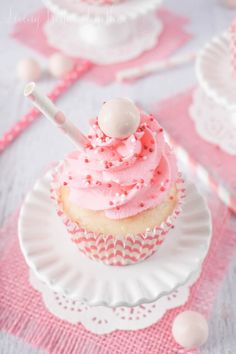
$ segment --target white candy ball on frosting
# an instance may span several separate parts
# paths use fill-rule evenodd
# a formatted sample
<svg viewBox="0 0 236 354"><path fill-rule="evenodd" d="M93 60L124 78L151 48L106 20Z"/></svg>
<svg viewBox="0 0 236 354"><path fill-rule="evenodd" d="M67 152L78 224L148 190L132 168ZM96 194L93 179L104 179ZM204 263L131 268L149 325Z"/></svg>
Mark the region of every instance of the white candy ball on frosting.
<svg viewBox="0 0 236 354"><path fill-rule="evenodd" d="M189 349L197 348L204 344L207 340L209 331L207 322L203 315L197 312L193 311L185 311L177 315L173 323L172 332L175 341L183 347Z"/></svg>
<svg viewBox="0 0 236 354"><path fill-rule="evenodd" d="M108 136L114 138L121 139L126 138L134 133L137 129L140 123L140 113L138 109L132 101L126 98L115 98L103 104L98 116L98 123L101 130Z"/></svg>
<svg viewBox="0 0 236 354"><path fill-rule="evenodd" d="M74 64L73 60L72 60L61 53L57 52L59 53L54 53L54 54L50 56L48 66L49 71L51 74L52 75L57 78L62 78L62 77L73 69Z"/></svg>
<svg viewBox="0 0 236 354"><path fill-rule="evenodd" d="M38 81L41 75L41 69L39 65L35 60L31 58L20 60L17 66L17 75L19 78L20 79L24 81Z"/></svg>

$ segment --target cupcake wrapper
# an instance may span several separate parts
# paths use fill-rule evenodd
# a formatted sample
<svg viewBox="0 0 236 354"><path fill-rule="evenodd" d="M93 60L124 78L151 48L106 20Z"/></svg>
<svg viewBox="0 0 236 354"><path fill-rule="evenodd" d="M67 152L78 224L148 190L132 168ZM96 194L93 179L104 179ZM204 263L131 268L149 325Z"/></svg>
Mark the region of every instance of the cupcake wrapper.
<svg viewBox="0 0 236 354"><path fill-rule="evenodd" d="M57 170L53 175L53 181L51 187L51 197L56 204L57 212L58 215L62 220L67 229L72 241L76 244L79 250L88 256L91 260L99 261L108 265L121 266L137 263L151 256L161 245L170 229L173 229L175 220L181 212L181 207L185 193L184 181L180 173L179 174L176 184L177 190L177 204L174 210L167 220L163 222L160 226L152 229L147 229L146 232L134 235L127 235L119 238L112 235L106 235L88 231L81 227L64 213L61 203L58 202L58 194L57 192L60 187L56 180Z"/></svg>

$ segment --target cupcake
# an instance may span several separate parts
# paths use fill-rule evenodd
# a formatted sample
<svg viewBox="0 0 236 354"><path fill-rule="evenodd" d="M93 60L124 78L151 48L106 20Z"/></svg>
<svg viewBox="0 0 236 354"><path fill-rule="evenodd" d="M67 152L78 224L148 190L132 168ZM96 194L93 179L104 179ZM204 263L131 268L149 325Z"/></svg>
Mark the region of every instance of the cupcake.
<svg viewBox="0 0 236 354"><path fill-rule="evenodd" d="M129 99L114 99L104 104L97 118L91 120L87 144L83 151L76 150L69 154L60 164L53 173L52 196L56 203L58 214L62 219L67 229L71 239L82 252L92 259L111 265L127 265L141 261L152 255L162 244L170 229L174 227L175 218L179 215L181 202L184 195L183 181L178 171L175 157L165 140L163 130L154 117L141 111Z"/></svg>

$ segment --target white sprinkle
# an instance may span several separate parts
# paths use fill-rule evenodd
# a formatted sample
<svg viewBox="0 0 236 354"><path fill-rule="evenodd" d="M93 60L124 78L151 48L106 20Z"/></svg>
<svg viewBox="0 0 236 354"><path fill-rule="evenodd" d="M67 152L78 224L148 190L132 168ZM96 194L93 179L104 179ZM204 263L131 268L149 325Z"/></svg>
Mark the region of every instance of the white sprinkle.
<svg viewBox="0 0 236 354"><path fill-rule="evenodd" d="M131 141L133 143L135 143L136 140L134 136L132 136Z"/></svg>
<svg viewBox="0 0 236 354"><path fill-rule="evenodd" d="M147 156L143 156L143 160L147 160Z"/></svg>

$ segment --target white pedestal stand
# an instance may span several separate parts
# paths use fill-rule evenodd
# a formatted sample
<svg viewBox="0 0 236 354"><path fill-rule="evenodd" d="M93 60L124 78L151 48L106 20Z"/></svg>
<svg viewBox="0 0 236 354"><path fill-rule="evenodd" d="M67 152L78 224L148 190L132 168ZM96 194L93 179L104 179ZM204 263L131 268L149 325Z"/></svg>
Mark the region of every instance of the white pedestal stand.
<svg viewBox="0 0 236 354"><path fill-rule="evenodd" d="M144 51L150 49L156 45L158 37L162 30L162 25L155 12L155 11L161 4L163 0L127 0L115 5L105 5L103 6L87 4L81 1L71 2L60 0L43 0L45 4L55 16L46 23L44 30L49 44L70 56L86 58L99 64L109 64L126 61L134 58L138 56Z"/></svg>
<svg viewBox="0 0 236 354"><path fill-rule="evenodd" d="M80 252L70 240L64 226L56 213L54 204L50 199L50 186L51 172L49 172L36 183L32 191L28 194L21 210L19 221L19 236L21 248L27 262L36 277L31 276L31 284L42 293L46 307L57 316L73 323L81 322L87 328L96 333L105 333L118 329L133 330L147 327L160 319L168 309L182 305L187 301L190 287L195 281L200 271L202 263L207 254L211 238L211 221L209 211L203 198L192 184L186 183L186 196L184 200L182 213L176 221L175 228L169 232L165 241L156 254L144 261L130 266L118 267L108 266L91 260ZM45 221L38 227L37 225L40 219Z"/></svg>
<svg viewBox="0 0 236 354"><path fill-rule="evenodd" d="M232 155L236 155L236 75L231 64L230 42L228 33L215 38L209 43L205 47L199 54L196 66L196 72L199 86L194 94L192 106L190 108L190 114L195 123L196 128L199 134L206 140L217 145L223 150Z"/></svg>

